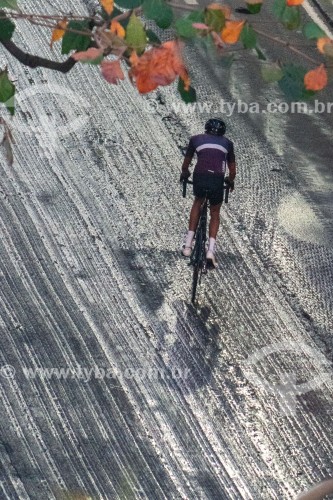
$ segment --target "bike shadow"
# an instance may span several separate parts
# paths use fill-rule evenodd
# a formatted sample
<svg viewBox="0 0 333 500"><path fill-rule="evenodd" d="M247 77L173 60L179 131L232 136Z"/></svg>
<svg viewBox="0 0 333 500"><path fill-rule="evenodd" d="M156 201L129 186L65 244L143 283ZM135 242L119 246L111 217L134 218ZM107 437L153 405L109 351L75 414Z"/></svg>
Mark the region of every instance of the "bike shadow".
<svg viewBox="0 0 333 500"><path fill-rule="evenodd" d="M177 320L174 330L174 341L171 345L163 336L160 340L159 351L167 354L169 375L165 381L171 389L184 393L191 393L197 391L204 386L211 385L214 379L214 372L219 363L219 357L221 352L220 339L221 330L219 324L215 321L211 321L211 308L206 305L195 308L193 305L181 300L178 300L173 303L173 307L177 310Z"/></svg>
<svg viewBox="0 0 333 500"><path fill-rule="evenodd" d="M179 264L180 272L184 272L184 263L179 257L179 252L171 250L158 250L154 248L147 247L139 249L121 249L119 255L123 265L128 267L127 275L130 283L134 290L141 306L149 315L149 321L156 340L155 347L157 365L163 366L166 376L163 381L174 390L184 392L193 392L212 383L221 352L221 338L223 325L210 305L205 302L203 289L199 291L199 301L195 306L190 303L191 267L188 267L188 295L186 299L179 298L173 299L174 295L184 296L184 287L178 292L173 275L167 270ZM229 252L222 252L219 257L231 262L238 260L237 256ZM172 293L167 301L166 297L171 287ZM154 274L158 271L158 281ZM203 278L209 280L209 274Z"/></svg>

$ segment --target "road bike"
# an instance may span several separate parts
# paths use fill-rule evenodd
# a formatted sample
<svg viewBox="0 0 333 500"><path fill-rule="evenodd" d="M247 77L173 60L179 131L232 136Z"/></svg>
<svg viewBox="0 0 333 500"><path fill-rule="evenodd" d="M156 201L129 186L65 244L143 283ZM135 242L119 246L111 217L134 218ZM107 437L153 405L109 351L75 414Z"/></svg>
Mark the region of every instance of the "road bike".
<svg viewBox="0 0 333 500"><path fill-rule="evenodd" d="M209 191L207 189L205 193L205 198L201 206L198 224L194 238L194 245L190 257L189 265L193 267L193 272L191 296L191 301L194 305L196 297L197 287L201 282L202 275L207 274L208 269L212 267L207 262L206 254L207 250L206 246L207 238L207 220ZM223 202L228 204L230 185L227 178L225 177L223 189ZM187 179L183 179L183 197L186 197L186 192L187 184L193 184L193 182Z"/></svg>

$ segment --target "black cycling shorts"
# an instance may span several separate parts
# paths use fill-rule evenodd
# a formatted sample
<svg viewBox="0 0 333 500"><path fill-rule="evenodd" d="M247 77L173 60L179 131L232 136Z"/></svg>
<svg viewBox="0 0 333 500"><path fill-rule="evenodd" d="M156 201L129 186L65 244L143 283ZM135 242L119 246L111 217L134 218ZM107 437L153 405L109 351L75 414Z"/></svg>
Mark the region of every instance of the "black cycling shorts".
<svg viewBox="0 0 333 500"><path fill-rule="evenodd" d="M206 194L206 191L208 191L208 198L211 205L216 205L221 204L223 200L223 196L224 176L219 176L207 174L193 174L193 193L195 197L201 198L205 198Z"/></svg>

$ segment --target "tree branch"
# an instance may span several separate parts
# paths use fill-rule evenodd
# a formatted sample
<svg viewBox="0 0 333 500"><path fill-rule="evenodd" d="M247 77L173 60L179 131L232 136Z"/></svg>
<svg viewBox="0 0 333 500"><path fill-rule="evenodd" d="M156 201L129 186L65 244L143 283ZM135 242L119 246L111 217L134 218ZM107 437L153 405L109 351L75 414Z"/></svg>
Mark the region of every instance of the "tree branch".
<svg viewBox="0 0 333 500"><path fill-rule="evenodd" d="M44 67L53 70L65 73L69 72L74 66L76 62L71 56L65 62L59 62L43 58L27 53L23 52L15 43L10 40L0 42L8 51L13 56L21 63L32 68L40 67Z"/></svg>
<svg viewBox="0 0 333 500"><path fill-rule="evenodd" d="M254 31L260 35L274 42L282 45L286 47L291 51L303 57L311 62L315 64L319 64L318 60L315 59L309 56L292 45L290 43L268 34L269 33L262 32L262 31L255 28L254 27Z"/></svg>

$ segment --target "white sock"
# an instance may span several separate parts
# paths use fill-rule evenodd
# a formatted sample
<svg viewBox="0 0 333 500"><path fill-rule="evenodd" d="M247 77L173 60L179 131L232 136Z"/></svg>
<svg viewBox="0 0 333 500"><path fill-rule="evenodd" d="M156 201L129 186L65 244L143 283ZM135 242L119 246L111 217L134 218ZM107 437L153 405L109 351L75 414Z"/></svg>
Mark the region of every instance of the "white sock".
<svg viewBox="0 0 333 500"><path fill-rule="evenodd" d="M185 242L185 246L190 248L192 244L192 242L195 232L193 231L188 231Z"/></svg>
<svg viewBox="0 0 333 500"><path fill-rule="evenodd" d="M215 248L216 241L215 238L210 237L209 240L209 251L212 251L214 254Z"/></svg>

